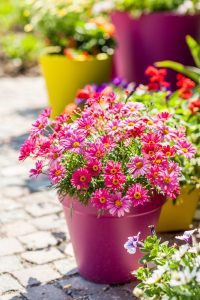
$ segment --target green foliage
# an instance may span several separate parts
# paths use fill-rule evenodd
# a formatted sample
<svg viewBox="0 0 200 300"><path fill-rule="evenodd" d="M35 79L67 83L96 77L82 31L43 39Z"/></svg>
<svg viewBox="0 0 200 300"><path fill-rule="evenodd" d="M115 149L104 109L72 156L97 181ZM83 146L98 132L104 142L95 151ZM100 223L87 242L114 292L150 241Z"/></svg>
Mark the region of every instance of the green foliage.
<svg viewBox="0 0 200 300"><path fill-rule="evenodd" d="M39 44L37 39L34 35L30 34L18 34L10 33L2 38L1 42L3 51L6 55L8 57L12 59L18 59L22 62L21 63L25 64L29 61L33 61L37 59L37 55L40 49Z"/></svg>
<svg viewBox="0 0 200 300"><path fill-rule="evenodd" d="M200 299L200 280L199 276L200 272L200 245L196 243L190 246L188 245L182 245L178 250L177 246L169 246L167 241L163 243L155 234L154 236L150 236L145 239L144 243L140 242L141 246L141 250L144 254L142 261L145 265L134 272L135 275L140 282L134 290L134 295L144 300L151 299L169 300L172 299L181 300L188 299L193 300Z"/></svg>

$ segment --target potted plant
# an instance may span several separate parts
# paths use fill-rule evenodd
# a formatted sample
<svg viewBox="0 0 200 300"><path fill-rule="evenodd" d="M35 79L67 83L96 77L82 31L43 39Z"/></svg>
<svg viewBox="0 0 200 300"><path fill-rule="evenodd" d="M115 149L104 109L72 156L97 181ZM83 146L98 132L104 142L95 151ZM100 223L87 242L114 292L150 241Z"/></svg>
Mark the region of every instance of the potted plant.
<svg viewBox="0 0 200 300"><path fill-rule="evenodd" d="M194 38L199 39L199 32L200 22L198 1L195 0L189 1L180 0L164 1L151 0L147 1L140 0L136 1L123 0L116 0L112 16L112 20L116 28L116 36L118 43L115 59L116 74L124 78L129 81L134 81L138 84L145 81L144 72L147 66L152 65L155 61L167 59L178 61L183 64L192 65L193 61L185 44L185 36L188 34L192 35ZM174 80L173 71L170 82Z"/></svg>
<svg viewBox="0 0 200 300"><path fill-rule="evenodd" d="M157 69L151 66L147 68L146 73L149 77L150 81L147 86L139 85L129 100L136 101L140 101L149 107L149 110L156 112L168 111L172 115L175 122L175 128L179 127L179 132L178 136L174 136L178 141L182 135L186 135L187 139L195 145L198 149L200 138L199 131L199 117L200 111L198 107L199 95L199 88L194 81L179 74L177 77L177 90L173 94L170 90L169 84L165 79L167 73L166 69ZM162 209L157 228L157 231L162 232L185 230L189 228L195 213L199 198L200 176L199 149L194 157L187 161L182 161L181 193L179 197L173 201L169 199L164 205ZM168 217L173 215L173 219Z"/></svg>
<svg viewBox="0 0 200 300"><path fill-rule="evenodd" d="M47 47L40 58L41 67L46 83L50 105L53 109L52 117L61 114L66 104L72 102L75 96L77 89L81 88L88 83L101 83L109 80L111 75L112 59L115 44L114 37L114 26L105 19L99 18L93 18L89 12L90 6L88 2L77 5L77 1L71 0L67 5L65 0L57 1L42 1L34 0L31 4L31 22L30 26L44 38Z"/></svg>
<svg viewBox="0 0 200 300"><path fill-rule="evenodd" d="M39 117L32 127L29 138L22 145L19 159L23 160L30 156L37 160L35 166L30 172L32 176L37 176L41 173L45 173L51 181L53 187L57 189L60 200L63 206L80 274L87 279L102 283L121 283L129 281L133 278L129 271L138 268L137 258L134 262L123 250L121 243L133 230L136 234L139 230L144 238L147 233L146 227L150 224L156 225L160 212L161 207L167 197L174 199L179 193L179 182L181 169L178 161L180 157L192 158L196 149L188 142L183 134L179 142L173 137L179 135L179 129L175 128L172 116L166 112L153 114L143 103L130 101L133 90L128 86L125 92L117 93L111 92L106 95L104 93L98 92L88 99L82 111L78 108L72 115L63 114L50 122L50 110L46 109ZM185 143L189 153L182 152L180 143ZM159 159L163 162L159 165L155 162Z"/></svg>
<svg viewBox="0 0 200 300"><path fill-rule="evenodd" d="M199 243L196 242L193 236L197 229L186 231L182 236L178 236L175 238L185 243L178 247L176 244L170 246L168 242L161 242L161 239L156 236L154 229L153 228L153 233L143 241L140 239L139 234L137 236L129 237L124 246L130 254L134 254L138 247L143 254L141 261L142 266L134 274L140 282L133 291L133 295L143 300L154 299L168 300L173 299L181 300L188 299L200 299L200 254Z"/></svg>

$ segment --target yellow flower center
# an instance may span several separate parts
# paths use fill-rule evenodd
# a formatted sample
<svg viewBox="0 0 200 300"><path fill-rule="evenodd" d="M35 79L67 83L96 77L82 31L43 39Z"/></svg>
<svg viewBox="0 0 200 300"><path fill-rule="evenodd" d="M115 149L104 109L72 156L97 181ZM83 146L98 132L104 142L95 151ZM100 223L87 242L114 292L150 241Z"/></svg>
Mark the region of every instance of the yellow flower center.
<svg viewBox="0 0 200 300"><path fill-rule="evenodd" d="M154 151L149 151L148 155L149 154L151 156L155 155L154 154Z"/></svg>
<svg viewBox="0 0 200 300"><path fill-rule="evenodd" d="M55 172L55 176L60 176L61 174L61 170L56 170Z"/></svg>
<svg viewBox="0 0 200 300"><path fill-rule="evenodd" d="M136 199L140 199L141 197L141 193L139 192L135 192L134 195L135 200Z"/></svg>
<svg viewBox="0 0 200 300"><path fill-rule="evenodd" d="M85 125L84 129L86 129L86 130L90 128L90 125Z"/></svg>
<svg viewBox="0 0 200 300"><path fill-rule="evenodd" d="M41 129L45 126L41 123L42 124L39 124L38 128Z"/></svg>
<svg viewBox="0 0 200 300"><path fill-rule="evenodd" d="M96 157L100 157L101 153L102 152L98 150L96 153Z"/></svg>
<svg viewBox="0 0 200 300"><path fill-rule="evenodd" d="M153 125L154 123L150 120L146 123L149 125Z"/></svg>
<svg viewBox="0 0 200 300"><path fill-rule="evenodd" d="M119 184L119 180L117 179L113 179L112 183L115 185L118 185Z"/></svg>
<svg viewBox="0 0 200 300"><path fill-rule="evenodd" d="M182 148L182 151L185 153L189 152L188 151L188 149L186 148Z"/></svg>
<svg viewBox="0 0 200 300"><path fill-rule="evenodd" d="M128 126L134 126L135 125L134 122L130 122L129 121Z"/></svg>
<svg viewBox="0 0 200 300"><path fill-rule="evenodd" d="M153 175L154 178L157 178L158 174L158 172L154 172Z"/></svg>
<svg viewBox="0 0 200 300"><path fill-rule="evenodd" d="M169 184L171 181L170 177L165 177L164 179L164 183Z"/></svg>
<svg viewBox="0 0 200 300"><path fill-rule="evenodd" d="M86 181L86 177L85 176L81 176L80 179L81 182L85 182Z"/></svg>
<svg viewBox="0 0 200 300"><path fill-rule="evenodd" d="M79 147L80 145L80 143L76 141L76 142L73 143L73 147Z"/></svg>
<svg viewBox="0 0 200 300"><path fill-rule="evenodd" d="M172 166L171 168L168 168L168 173L171 173L173 170Z"/></svg>
<svg viewBox="0 0 200 300"><path fill-rule="evenodd" d="M168 156L168 157L172 154L169 152L170 151L166 152L166 156Z"/></svg>
<svg viewBox="0 0 200 300"><path fill-rule="evenodd" d="M92 171L98 171L98 165L93 165L92 169L94 170Z"/></svg>
<svg viewBox="0 0 200 300"><path fill-rule="evenodd" d="M162 160L160 159L156 159L155 162L157 164L161 164Z"/></svg>
<svg viewBox="0 0 200 300"><path fill-rule="evenodd" d="M112 168L110 171L110 173L114 175L114 174L118 173L117 172L116 168Z"/></svg>
<svg viewBox="0 0 200 300"><path fill-rule="evenodd" d="M108 143L104 143L104 147L107 148L111 145Z"/></svg>
<svg viewBox="0 0 200 300"><path fill-rule="evenodd" d="M132 111L135 111L135 109L136 108L132 107L131 106L130 111L134 112Z"/></svg>
<svg viewBox="0 0 200 300"><path fill-rule="evenodd" d="M139 169L143 167L143 163L140 161L136 163L135 166Z"/></svg>
<svg viewBox="0 0 200 300"><path fill-rule="evenodd" d="M122 201L120 200L116 200L115 203L116 206L118 207L122 206Z"/></svg>
<svg viewBox="0 0 200 300"><path fill-rule="evenodd" d="M168 134L170 132L166 129L164 129L163 132L164 135Z"/></svg>
<svg viewBox="0 0 200 300"><path fill-rule="evenodd" d="M106 198L104 197L100 197L99 201L100 201L101 204L104 204L106 202Z"/></svg>
<svg viewBox="0 0 200 300"><path fill-rule="evenodd" d="M112 129L112 130L116 130L117 128L117 126L113 126Z"/></svg>

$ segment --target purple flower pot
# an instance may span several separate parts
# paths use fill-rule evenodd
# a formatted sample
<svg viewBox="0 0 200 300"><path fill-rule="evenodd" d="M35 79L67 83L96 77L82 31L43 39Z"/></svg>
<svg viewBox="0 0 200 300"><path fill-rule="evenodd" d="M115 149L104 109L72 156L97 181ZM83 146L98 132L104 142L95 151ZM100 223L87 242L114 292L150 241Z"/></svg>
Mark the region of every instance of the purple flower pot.
<svg viewBox="0 0 200 300"><path fill-rule="evenodd" d="M164 60L173 60L188 65L194 65L192 57L185 41L185 36L189 34L196 39L199 40L200 36L200 15L178 15L174 13L155 13L144 15L137 19L134 19L131 15L126 12L116 12L112 14L112 20L116 28L116 36L118 43L118 47L115 56L115 66L117 75L122 77L129 81L134 81L138 84L147 82L147 78L144 74L146 68L150 65L157 61ZM168 78L173 81L175 77L174 72L170 71Z"/></svg>
<svg viewBox="0 0 200 300"><path fill-rule="evenodd" d="M63 200L62 202L76 259L80 275L89 280L94 282L112 284L129 282L134 279L133 275L130 273L134 270L138 268L140 255L137 251L135 255L129 255L124 248L124 244L127 240L129 236L135 235L139 232L141 232L141 238L145 238L150 232L148 226L151 225L156 225L160 214L161 207L164 202L164 197L156 194L152 197L152 201L140 207L132 209L130 213L120 218L107 214L97 218L97 210L90 205L84 206L76 200L67 196Z"/></svg>

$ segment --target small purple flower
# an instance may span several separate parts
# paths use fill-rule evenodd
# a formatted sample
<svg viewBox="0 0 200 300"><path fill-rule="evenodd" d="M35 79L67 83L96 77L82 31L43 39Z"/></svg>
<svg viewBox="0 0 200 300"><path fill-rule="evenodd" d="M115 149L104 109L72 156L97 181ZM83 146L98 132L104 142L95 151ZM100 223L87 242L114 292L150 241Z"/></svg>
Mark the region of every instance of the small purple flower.
<svg viewBox="0 0 200 300"><path fill-rule="evenodd" d="M175 238L186 242L188 244L192 244L192 234L193 236L194 232L197 232L197 229L195 229L193 230L185 231L182 236L176 236Z"/></svg>
<svg viewBox="0 0 200 300"><path fill-rule="evenodd" d="M129 237L128 236L128 241L124 244L124 248L126 249L129 254L135 254L136 252L136 248L137 250L139 240L140 232L135 236Z"/></svg>

